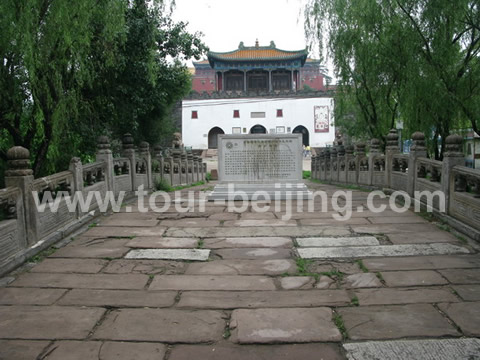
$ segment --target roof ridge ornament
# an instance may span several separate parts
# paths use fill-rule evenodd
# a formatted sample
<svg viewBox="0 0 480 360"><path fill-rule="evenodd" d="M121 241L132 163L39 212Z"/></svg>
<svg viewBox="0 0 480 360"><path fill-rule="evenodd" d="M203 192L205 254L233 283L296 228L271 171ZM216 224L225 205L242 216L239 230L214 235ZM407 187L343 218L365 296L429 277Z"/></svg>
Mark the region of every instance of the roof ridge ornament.
<svg viewBox="0 0 480 360"><path fill-rule="evenodd" d="M242 40L239 44L238 49L245 49L245 46L243 41Z"/></svg>
<svg viewBox="0 0 480 360"><path fill-rule="evenodd" d="M255 44L255 47L258 48L259 48L259 42L257 37Z"/></svg>
<svg viewBox="0 0 480 360"><path fill-rule="evenodd" d="M270 48L275 49L276 49L276 45L274 41L272 40L270 43Z"/></svg>

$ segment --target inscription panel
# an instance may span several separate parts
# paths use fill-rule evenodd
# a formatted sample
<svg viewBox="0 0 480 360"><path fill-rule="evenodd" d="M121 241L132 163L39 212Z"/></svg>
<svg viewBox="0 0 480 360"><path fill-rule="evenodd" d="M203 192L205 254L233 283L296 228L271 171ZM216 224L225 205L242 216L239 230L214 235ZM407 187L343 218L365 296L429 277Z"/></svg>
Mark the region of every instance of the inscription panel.
<svg viewBox="0 0 480 360"><path fill-rule="evenodd" d="M269 181L273 182L292 181L301 181L302 177L302 148L301 135L294 134L288 135L219 135L219 180L233 182L237 181L242 182L262 182Z"/></svg>

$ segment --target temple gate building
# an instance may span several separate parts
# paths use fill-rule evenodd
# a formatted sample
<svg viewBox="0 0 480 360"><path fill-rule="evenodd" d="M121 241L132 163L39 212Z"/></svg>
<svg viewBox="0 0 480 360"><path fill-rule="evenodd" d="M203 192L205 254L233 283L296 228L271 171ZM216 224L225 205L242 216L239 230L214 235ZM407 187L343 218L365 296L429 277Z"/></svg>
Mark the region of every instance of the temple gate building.
<svg viewBox="0 0 480 360"><path fill-rule="evenodd" d="M194 63L195 71L192 81L193 93L182 102L182 136L184 144L195 149L215 149L217 145L217 135L222 134L274 133L280 134L299 133L303 134L303 145L317 147L332 145L335 138L333 123L333 102L332 91L328 85L330 78L324 74L319 61L308 58L307 49L292 51L277 49L273 41L267 46L260 46L257 40L254 47L245 47L242 41L237 49L229 52L208 52L207 60Z"/></svg>

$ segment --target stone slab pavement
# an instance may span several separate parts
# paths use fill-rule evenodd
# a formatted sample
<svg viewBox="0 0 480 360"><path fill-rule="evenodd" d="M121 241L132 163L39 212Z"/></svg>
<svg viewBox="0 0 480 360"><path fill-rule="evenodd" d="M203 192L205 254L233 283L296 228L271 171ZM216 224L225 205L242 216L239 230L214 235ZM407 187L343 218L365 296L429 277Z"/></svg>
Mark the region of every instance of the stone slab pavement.
<svg viewBox="0 0 480 360"><path fill-rule="evenodd" d="M171 205L166 213L120 213L102 217L98 224L59 249L53 249L0 280L0 360L58 359L133 360L229 359L336 360L480 359L480 256L470 240L460 239L410 211L397 215L390 209L383 215L368 211L354 212L351 220L337 221L332 216L340 213L331 209L320 211L316 202L312 213L295 202L292 209L284 201L267 203L268 209L260 214L254 211L258 204L250 204L242 211L224 204L206 203L204 213L193 207L193 212L179 213ZM330 197L337 188L309 182L312 190L324 190ZM352 190L355 204L365 204L368 193ZM197 197L205 186L194 189ZM189 189L180 192L185 198Z"/></svg>

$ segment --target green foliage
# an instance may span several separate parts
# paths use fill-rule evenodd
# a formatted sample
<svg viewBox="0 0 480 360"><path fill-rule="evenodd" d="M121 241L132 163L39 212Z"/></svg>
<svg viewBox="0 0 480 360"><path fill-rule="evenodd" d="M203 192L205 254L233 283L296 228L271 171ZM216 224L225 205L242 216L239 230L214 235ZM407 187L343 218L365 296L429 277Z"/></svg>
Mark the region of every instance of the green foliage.
<svg viewBox="0 0 480 360"><path fill-rule="evenodd" d="M359 267L362 271L362 272L367 273L369 272L369 269L364 265L363 261L359 259L360 260L356 260L356 262Z"/></svg>
<svg viewBox="0 0 480 360"><path fill-rule="evenodd" d="M164 178L160 177L161 178L156 178L155 183L155 190L158 191L170 192L174 190L173 189L170 185Z"/></svg>
<svg viewBox="0 0 480 360"><path fill-rule="evenodd" d="M103 133L117 139L125 132L131 132L137 141L147 140L152 143L158 143L175 131L170 114L173 105L190 90L190 76L186 67L179 62L192 57L199 58L207 49L200 39L201 34L187 32L185 23L171 21L172 7L168 10L166 2L141 0L123 1L69 0L5 0L0 3L0 57L0 159L0 176L5 165L6 150L13 145L24 146L30 150L33 169L36 176L65 170L72 156L79 156L84 163L93 160L96 138Z"/></svg>
<svg viewBox="0 0 480 360"><path fill-rule="evenodd" d="M311 171L303 170L303 179L310 179L311 177Z"/></svg>
<svg viewBox="0 0 480 360"><path fill-rule="evenodd" d="M443 155L438 151L437 138L446 138L453 129L471 127L479 134L480 102L480 7L473 0L385 0L381 1L359 0L309 0L305 8L305 22L306 32L313 44L318 43L323 57L332 54L338 84L335 99L335 123L345 133L357 139L376 137L382 139L397 121L403 121L406 137L415 131L423 131L427 136L427 143L438 159Z"/></svg>

